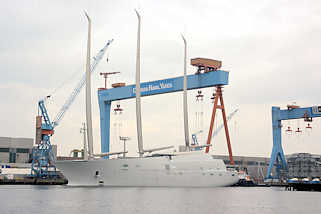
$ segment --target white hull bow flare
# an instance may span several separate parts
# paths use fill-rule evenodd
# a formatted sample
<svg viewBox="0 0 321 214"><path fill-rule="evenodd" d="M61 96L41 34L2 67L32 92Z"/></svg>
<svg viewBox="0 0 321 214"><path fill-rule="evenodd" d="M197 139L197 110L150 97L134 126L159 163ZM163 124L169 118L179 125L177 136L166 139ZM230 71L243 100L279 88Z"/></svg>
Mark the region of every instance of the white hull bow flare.
<svg viewBox="0 0 321 214"><path fill-rule="evenodd" d="M139 187L216 187L229 186L237 183L239 179L236 172L226 170L224 162L219 159L213 159L211 155L195 152L190 152L189 154L179 155L164 155L143 158L105 159L82 161L57 161L56 166L65 176L68 180L68 185L77 186L95 186L99 185L110 186Z"/></svg>

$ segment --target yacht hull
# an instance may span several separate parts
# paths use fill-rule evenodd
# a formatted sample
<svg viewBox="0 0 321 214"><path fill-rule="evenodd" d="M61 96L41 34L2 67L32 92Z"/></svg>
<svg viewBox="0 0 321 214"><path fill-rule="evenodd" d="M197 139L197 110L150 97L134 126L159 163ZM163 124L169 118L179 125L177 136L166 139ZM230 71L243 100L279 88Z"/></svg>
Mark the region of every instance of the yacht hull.
<svg viewBox="0 0 321 214"><path fill-rule="evenodd" d="M68 180L68 185L81 186L94 186L98 185L111 186L124 186L128 187L132 186L167 187L214 187L229 186L237 183L239 179L236 172L227 171L223 161L219 159L213 159L210 155L202 154L203 155L169 156L138 158L114 159L104 159L84 161L57 161L56 166L64 175Z"/></svg>

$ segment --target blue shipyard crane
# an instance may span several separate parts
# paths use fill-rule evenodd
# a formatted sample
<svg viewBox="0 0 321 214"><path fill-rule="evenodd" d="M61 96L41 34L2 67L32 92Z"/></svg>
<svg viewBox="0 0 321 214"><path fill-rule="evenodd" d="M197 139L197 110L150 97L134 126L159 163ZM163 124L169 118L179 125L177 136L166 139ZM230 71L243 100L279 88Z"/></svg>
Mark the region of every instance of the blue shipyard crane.
<svg viewBox="0 0 321 214"><path fill-rule="evenodd" d="M50 137L54 134L54 128L59 125L60 122L66 113L85 84L85 73L81 79L76 86L57 114L52 122L51 121L47 110L45 104L46 100L50 98L51 94L42 99L38 103L38 115L36 118L36 140L37 148L33 149L33 153L32 168L31 174L35 176L43 177L49 175L49 169L52 168L55 170L53 163L55 159L50 141ZM100 50L96 56L91 59L91 65L90 70L92 74L103 57L107 49L113 40L109 40L104 47Z"/></svg>
<svg viewBox="0 0 321 214"><path fill-rule="evenodd" d="M198 132L192 134L192 136L193 144L191 145L198 145L199 143L198 142L197 135L203 132L203 130L199 130Z"/></svg>
<svg viewBox="0 0 321 214"><path fill-rule="evenodd" d="M274 106L272 108L272 124L273 142L273 146L269 165L267 174L264 182L272 182L274 178L278 180L283 176L279 175L283 172L286 174L288 172L288 168L284 153L282 146L282 135L281 131L282 125L282 121L287 120L304 119L305 122L312 122L312 118L321 117L321 106L302 107L294 105L288 105L286 109L280 109L280 107Z"/></svg>
<svg viewBox="0 0 321 214"><path fill-rule="evenodd" d="M117 101L131 99L136 97L136 85L122 85L122 86L106 89L102 89L98 90L98 97L100 112L100 124L101 146L101 151L106 154L110 152L110 121L111 117L110 115L112 102ZM197 74L187 75L187 90L191 90L203 88L221 86L228 85L229 72L221 70L217 70ZM141 92L141 97L152 96L162 94L172 93L176 92L183 91L183 76L147 82L143 82L140 84ZM142 151L146 153L146 150Z"/></svg>

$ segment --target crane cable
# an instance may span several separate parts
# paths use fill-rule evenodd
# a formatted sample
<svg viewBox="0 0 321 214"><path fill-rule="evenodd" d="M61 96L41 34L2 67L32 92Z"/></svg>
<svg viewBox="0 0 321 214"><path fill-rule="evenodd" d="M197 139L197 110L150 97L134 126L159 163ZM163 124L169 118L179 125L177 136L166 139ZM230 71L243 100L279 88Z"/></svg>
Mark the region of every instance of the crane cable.
<svg viewBox="0 0 321 214"><path fill-rule="evenodd" d="M84 68L84 64L76 70L75 71L75 72L71 74L69 78L66 79L48 95L51 96L54 94L67 84L70 80L75 79L75 77L80 73L78 72Z"/></svg>
<svg viewBox="0 0 321 214"><path fill-rule="evenodd" d="M81 66L77 67L79 68L77 69L66 79L57 87L50 93L49 94L48 96L47 94L47 98L51 97L56 93L68 83L72 80L76 78L76 76L81 72L79 71L85 70L85 63L82 63ZM106 60L108 64L109 61L109 56L110 52L107 52L107 56ZM91 66L92 64L92 62L96 59L95 56L93 56L90 61ZM80 81L80 78L83 76L80 76L79 79Z"/></svg>
<svg viewBox="0 0 321 214"><path fill-rule="evenodd" d="M203 99L204 95L203 95L201 90L198 90L196 96L196 103L195 120L195 135L199 135L200 137L197 137L199 141L200 138L202 142L202 136L201 136L203 132Z"/></svg>
<svg viewBox="0 0 321 214"><path fill-rule="evenodd" d="M114 113L115 117L113 125L114 127L114 136L115 142L120 142L120 136L122 136L123 126L123 110L120 105L120 101L117 101L116 106L114 109Z"/></svg>

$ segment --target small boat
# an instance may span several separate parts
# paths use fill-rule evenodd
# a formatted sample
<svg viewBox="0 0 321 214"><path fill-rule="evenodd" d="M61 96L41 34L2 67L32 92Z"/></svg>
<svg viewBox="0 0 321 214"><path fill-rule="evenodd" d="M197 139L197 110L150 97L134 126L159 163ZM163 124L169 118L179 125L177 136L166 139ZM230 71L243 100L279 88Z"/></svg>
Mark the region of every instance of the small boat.
<svg viewBox="0 0 321 214"><path fill-rule="evenodd" d="M298 183L299 179L298 181L298 178L290 178L292 179L288 179L288 183Z"/></svg>
<svg viewBox="0 0 321 214"><path fill-rule="evenodd" d="M304 183L310 183L310 179L308 178L303 178L302 181Z"/></svg>
<svg viewBox="0 0 321 214"><path fill-rule="evenodd" d="M321 183L319 178L316 178L312 179L313 180L309 183L314 184L320 184Z"/></svg>
<svg viewBox="0 0 321 214"><path fill-rule="evenodd" d="M252 186L256 186L256 184L253 180L246 172L247 171L241 170L238 172L238 176L239 180L234 186L248 186L246 187Z"/></svg>

